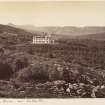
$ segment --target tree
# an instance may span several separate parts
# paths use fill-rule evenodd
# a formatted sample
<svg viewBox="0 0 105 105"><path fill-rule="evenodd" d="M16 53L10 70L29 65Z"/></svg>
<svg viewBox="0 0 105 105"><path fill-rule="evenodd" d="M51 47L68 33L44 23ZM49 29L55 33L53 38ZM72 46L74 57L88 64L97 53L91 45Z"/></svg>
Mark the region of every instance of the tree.
<svg viewBox="0 0 105 105"><path fill-rule="evenodd" d="M0 79L6 79L6 80L10 79L11 75L12 77L13 72L12 67L7 63L0 62Z"/></svg>

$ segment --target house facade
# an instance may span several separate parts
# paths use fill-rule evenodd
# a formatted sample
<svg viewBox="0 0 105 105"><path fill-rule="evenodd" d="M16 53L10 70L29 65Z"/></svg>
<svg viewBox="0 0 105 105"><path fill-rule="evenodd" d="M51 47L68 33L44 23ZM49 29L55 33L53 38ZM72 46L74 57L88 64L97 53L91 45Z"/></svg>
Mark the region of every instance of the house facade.
<svg viewBox="0 0 105 105"><path fill-rule="evenodd" d="M44 33L42 34L44 35L38 34L40 35L34 35L33 38L33 44L54 44L54 40L52 38L50 34Z"/></svg>

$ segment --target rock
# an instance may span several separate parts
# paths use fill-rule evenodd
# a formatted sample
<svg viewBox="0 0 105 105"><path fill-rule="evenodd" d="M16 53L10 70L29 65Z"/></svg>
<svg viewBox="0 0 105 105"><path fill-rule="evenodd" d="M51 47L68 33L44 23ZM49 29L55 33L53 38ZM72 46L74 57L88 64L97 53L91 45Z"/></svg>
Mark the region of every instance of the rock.
<svg viewBox="0 0 105 105"><path fill-rule="evenodd" d="M62 85L66 83L65 81L61 80L56 80L58 81L53 81L54 85Z"/></svg>

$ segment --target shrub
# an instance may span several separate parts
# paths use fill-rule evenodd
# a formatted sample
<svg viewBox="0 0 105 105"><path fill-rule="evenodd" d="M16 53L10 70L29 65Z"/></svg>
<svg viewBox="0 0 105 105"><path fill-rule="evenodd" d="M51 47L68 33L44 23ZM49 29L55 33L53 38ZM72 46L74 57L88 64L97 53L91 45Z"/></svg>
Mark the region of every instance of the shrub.
<svg viewBox="0 0 105 105"><path fill-rule="evenodd" d="M15 62L15 67L16 65L15 70L15 71L19 71L19 70L24 68L27 67L28 67L28 59L24 57L24 58L17 59Z"/></svg>
<svg viewBox="0 0 105 105"><path fill-rule="evenodd" d="M32 70L32 77L30 77L34 80L45 81L49 80L49 74L47 69L45 65L39 65L32 67L31 72Z"/></svg>
<svg viewBox="0 0 105 105"><path fill-rule="evenodd" d="M59 80L63 80L63 66L57 63L58 64L53 64L48 67L49 75L49 79L50 81Z"/></svg>
<svg viewBox="0 0 105 105"><path fill-rule="evenodd" d="M68 82L69 82L69 71L65 69L63 71L63 79Z"/></svg>
<svg viewBox="0 0 105 105"><path fill-rule="evenodd" d="M27 82L31 81L31 77L32 75L31 71L29 67L28 67L26 68L25 68L21 70L17 73L17 75L16 79L22 82Z"/></svg>
<svg viewBox="0 0 105 105"><path fill-rule="evenodd" d="M42 66L38 64L39 65L30 66L26 68L25 68L18 72L17 80L18 79L22 81L34 81L32 80L39 81L45 81L49 80L48 71Z"/></svg>
<svg viewBox="0 0 105 105"><path fill-rule="evenodd" d="M6 79L6 80L10 78L12 76L13 72L11 66L7 63L0 62L0 79Z"/></svg>
<svg viewBox="0 0 105 105"><path fill-rule="evenodd" d="M34 51L31 47L27 52L32 55L34 55Z"/></svg>

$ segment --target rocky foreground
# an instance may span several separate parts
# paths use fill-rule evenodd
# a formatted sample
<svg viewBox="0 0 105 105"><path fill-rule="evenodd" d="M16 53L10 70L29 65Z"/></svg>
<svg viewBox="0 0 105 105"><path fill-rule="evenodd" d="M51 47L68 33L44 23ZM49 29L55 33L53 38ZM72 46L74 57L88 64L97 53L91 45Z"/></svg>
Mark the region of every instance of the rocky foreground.
<svg viewBox="0 0 105 105"><path fill-rule="evenodd" d="M0 81L0 97L11 98L104 98L105 96L105 85L98 85L94 86L93 84L76 83L70 84L72 83L68 83L64 81L59 80L57 81L41 83L28 83L16 84L16 82L15 82L11 80L12 81Z"/></svg>

